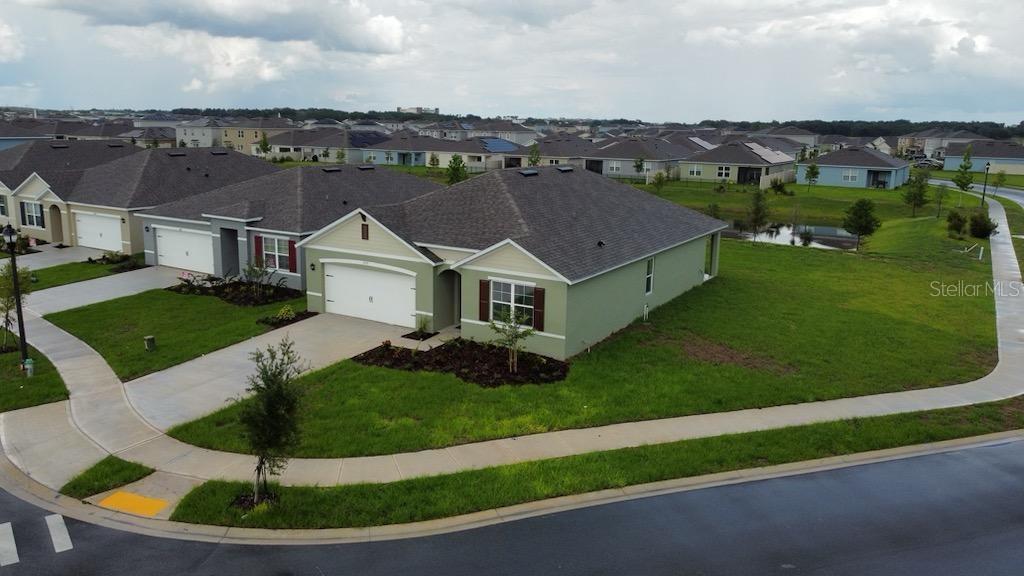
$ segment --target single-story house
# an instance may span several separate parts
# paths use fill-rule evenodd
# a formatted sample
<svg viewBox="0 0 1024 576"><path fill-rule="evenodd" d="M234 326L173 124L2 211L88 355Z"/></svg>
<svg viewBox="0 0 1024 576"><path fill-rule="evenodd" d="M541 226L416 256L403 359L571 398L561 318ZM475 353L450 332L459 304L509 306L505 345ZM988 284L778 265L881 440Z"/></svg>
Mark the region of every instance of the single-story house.
<svg viewBox="0 0 1024 576"><path fill-rule="evenodd" d="M680 163L680 178L684 179L759 185L764 189L773 177L788 180L794 171L795 160L792 156L763 146L754 141L740 140L727 142L709 150L698 152Z"/></svg>
<svg viewBox="0 0 1024 576"><path fill-rule="evenodd" d="M449 120L429 124L418 129L418 134L446 140L465 140L475 138L496 138L513 142L519 145L529 145L540 136L537 132L518 123L506 120Z"/></svg>
<svg viewBox="0 0 1024 576"><path fill-rule="evenodd" d="M117 139L127 140L142 148L171 148L177 146L176 133L174 128L162 127L150 127L142 128L136 127L118 135Z"/></svg>
<svg viewBox="0 0 1024 576"><path fill-rule="evenodd" d="M809 149L817 146L820 140L821 136L811 131L790 125L774 127L766 130L760 130L749 135L754 136L765 136L784 137L801 144L805 146Z"/></svg>
<svg viewBox="0 0 1024 576"><path fill-rule="evenodd" d="M947 155L947 148L953 144L962 144L978 140L985 140L985 137L967 130L951 130L940 128L933 128L900 136L897 140L897 153L904 155L911 155L922 154L926 157L931 158L943 159Z"/></svg>
<svg viewBox="0 0 1024 576"><path fill-rule="evenodd" d="M719 238L727 224L590 171L564 165L496 170L398 204L368 206L352 211L298 243L303 259L309 310L347 315L398 325L434 329L458 327L463 337L484 341L494 338L489 322L511 316L536 330L524 343L528 350L561 359L580 353L655 308L717 274Z"/></svg>
<svg viewBox="0 0 1024 576"><path fill-rule="evenodd" d="M907 182L910 170L908 162L868 147L849 147L829 153L808 161L799 163L797 169L797 183L806 183L806 170L812 163L819 167L819 177L816 183L824 185L863 188L895 188Z"/></svg>
<svg viewBox="0 0 1024 576"><path fill-rule="evenodd" d="M594 150L584 157L586 170L614 178L645 179L648 175L658 171L673 170L680 161L690 157L705 148L693 142L670 142L664 139L651 137L623 137L597 143ZM637 171L637 160L642 160L642 169Z"/></svg>
<svg viewBox="0 0 1024 576"><path fill-rule="evenodd" d="M540 137L531 146L520 148L517 153L510 153L505 155L504 162L504 168L524 167L529 165L529 156L531 148L535 145L539 154L539 165L575 165L583 167L584 163L583 159L593 153L598 147L592 142L576 135L563 132Z"/></svg>
<svg viewBox="0 0 1024 576"><path fill-rule="evenodd" d="M344 163L361 163L361 149L388 139L387 135L374 131L353 131L330 127L306 128L290 130L267 139L271 150L265 154L261 152L259 143L253 144L251 153L259 157L301 161L338 162L337 155L339 151L344 151Z"/></svg>
<svg viewBox="0 0 1024 576"><path fill-rule="evenodd" d="M139 152L138 148L121 141L82 141L46 140L27 143L0 151L0 226L10 224L31 238L48 242L70 244L71 216L65 201L86 169Z"/></svg>
<svg viewBox="0 0 1024 576"><path fill-rule="evenodd" d="M144 240L146 262L223 277L239 275L252 262L260 262L296 289L303 289L307 270L303 252L297 251L296 243L360 207L375 204L400 202L440 189L440 185L419 177L392 170L363 166L328 164L321 166L304 166L283 170L162 205L139 214ZM373 251L371 241L366 251Z"/></svg>
<svg viewBox="0 0 1024 576"><path fill-rule="evenodd" d="M990 172L994 174L1000 170L1015 174L1024 174L1024 146L1016 142L1005 140L980 140L971 142L950 144L947 149L943 169L957 171L961 163L963 154L968 145L971 147L972 172L984 172L986 164L990 164Z"/></svg>
<svg viewBox="0 0 1024 576"><path fill-rule="evenodd" d="M2 150L23 144L38 140L49 140L52 138L35 130L27 129L9 122L0 121L0 150Z"/></svg>
<svg viewBox="0 0 1024 576"><path fill-rule="evenodd" d="M430 165L431 157L436 155L440 169L446 167L454 155L460 155L469 172L477 172L503 168L505 155L522 155L525 149L510 141L494 137L474 137L458 140L442 139L417 134L410 131L402 131L392 135L389 139L363 147L361 161L365 163L390 165L423 166Z"/></svg>

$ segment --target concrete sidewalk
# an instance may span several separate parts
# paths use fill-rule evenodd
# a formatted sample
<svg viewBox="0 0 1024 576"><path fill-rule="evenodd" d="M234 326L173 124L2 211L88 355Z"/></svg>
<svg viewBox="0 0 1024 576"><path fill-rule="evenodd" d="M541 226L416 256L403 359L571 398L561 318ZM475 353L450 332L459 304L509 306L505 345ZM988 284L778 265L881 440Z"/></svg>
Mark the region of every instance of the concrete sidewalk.
<svg viewBox="0 0 1024 576"><path fill-rule="evenodd" d="M292 459L280 481L289 485L327 485L393 481L402 479L562 456L733 433L747 432L827 421L945 408L1004 399L1024 393L1024 300L1008 288L995 294L999 363L992 373L973 382L945 387L766 408L697 415L544 433L404 454L337 459ZM250 456L204 450L169 438L144 421L129 405L124 389L100 356L82 343L41 319L31 320L30 341L53 361L71 389L70 414L76 427L103 450L169 474L191 478L250 480L254 461ZM31 447L23 445L30 432L14 434L10 429L16 425L67 427L66 417L46 406L26 409L15 417L0 419L0 435L7 434L3 444L8 454L20 455L18 465L29 474L56 484L62 474L44 472L65 452L58 447L49 460L25 458ZM1005 283L1021 281L1020 271L1009 234L994 235L991 250L994 280ZM303 332L301 346L336 345L312 330ZM991 216L1006 230L1006 213L998 202L990 201ZM170 410L163 417L175 417Z"/></svg>
<svg viewBox="0 0 1024 576"><path fill-rule="evenodd" d="M30 294L26 300L26 309L38 316L89 305L121 297L133 295L144 291L169 287L178 283L179 270L156 266L51 288Z"/></svg>

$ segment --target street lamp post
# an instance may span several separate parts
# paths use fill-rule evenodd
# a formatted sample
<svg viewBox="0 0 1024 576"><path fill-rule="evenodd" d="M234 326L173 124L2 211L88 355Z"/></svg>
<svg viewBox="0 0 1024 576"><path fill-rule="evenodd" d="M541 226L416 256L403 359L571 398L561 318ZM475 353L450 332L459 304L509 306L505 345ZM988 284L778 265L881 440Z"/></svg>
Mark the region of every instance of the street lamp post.
<svg viewBox="0 0 1024 576"><path fill-rule="evenodd" d="M986 162L985 167L985 174L983 188L983 193L981 201L981 207L984 207L987 188L987 180L991 166L991 162Z"/></svg>
<svg viewBox="0 0 1024 576"><path fill-rule="evenodd" d="M16 305L16 312L19 329L19 342L21 362L21 368L25 370L26 362L28 358L21 298L20 283L16 259L16 242L18 238L17 232L9 223L2 229L2 237L8 248L10 255L10 266L12 274L12 280Z"/></svg>

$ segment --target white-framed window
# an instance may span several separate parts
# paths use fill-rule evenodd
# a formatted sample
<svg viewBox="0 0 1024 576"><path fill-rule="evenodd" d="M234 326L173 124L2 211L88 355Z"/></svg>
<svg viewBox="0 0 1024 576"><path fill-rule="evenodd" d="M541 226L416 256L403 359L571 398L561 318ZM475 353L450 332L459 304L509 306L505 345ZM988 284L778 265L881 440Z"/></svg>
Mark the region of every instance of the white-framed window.
<svg viewBox="0 0 1024 576"><path fill-rule="evenodd" d="M288 240L283 238L267 237L263 237L263 262L265 267L269 269L288 271L290 270L290 264L289 245Z"/></svg>
<svg viewBox="0 0 1024 576"><path fill-rule="evenodd" d="M391 164L389 163L393 163L394 159L394 154L391 152L386 152L385 155L385 162Z"/></svg>
<svg viewBox="0 0 1024 576"><path fill-rule="evenodd" d="M244 130L238 130L238 137L240 138L244 138Z"/></svg>
<svg viewBox="0 0 1024 576"><path fill-rule="evenodd" d="M608 161L608 172L613 173L617 173L621 172L621 161Z"/></svg>
<svg viewBox="0 0 1024 576"><path fill-rule="evenodd" d="M717 166L717 178L729 178L731 173L731 166Z"/></svg>
<svg viewBox="0 0 1024 576"><path fill-rule="evenodd" d="M41 228L43 227L43 208L42 204L33 202L24 202L23 204L25 220L22 224L26 226Z"/></svg>
<svg viewBox="0 0 1024 576"><path fill-rule="evenodd" d="M482 162L482 156L476 155L470 155L468 156L467 157L468 161L478 163Z"/></svg>
<svg viewBox="0 0 1024 576"><path fill-rule="evenodd" d="M653 292L654 270L654 258L650 258L646 261L645 278L645 295L649 295Z"/></svg>
<svg viewBox="0 0 1024 576"><path fill-rule="evenodd" d="M690 165L688 171L689 176L694 177L698 177L702 176L702 165Z"/></svg>
<svg viewBox="0 0 1024 576"><path fill-rule="evenodd" d="M533 326L534 310L534 286L498 280L491 280L491 311L493 319L498 320L507 316L524 326Z"/></svg>
<svg viewBox="0 0 1024 576"><path fill-rule="evenodd" d="M364 157L365 162L374 163L376 162L376 154L374 153L366 153Z"/></svg>
<svg viewBox="0 0 1024 576"><path fill-rule="evenodd" d="M284 146L278 148L279 152L283 153L292 151L291 147L282 147Z"/></svg>
<svg viewBox="0 0 1024 576"><path fill-rule="evenodd" d="M0 216L8 216L7 197L0 195Z"/></svg>
<svg viewBox="0 0 1024 576"><path fill-rule="evenodd" d="M548 165L556 165L560 164L560 160L558 159L549 159L548 163L550 164Z"/></svg>
<svg viewBox="0 0 1024 576"><path fill-rule="evenodd" d="M194 139L192 140L191 141L191 146L194 147L199 147L199 141Z"/></svg>
<svg viewBox="0 0 1024 576"><path fill-rule="evenodd" d="M858 171L855 169L844 169L842 173L842 180L845 182L857 182L858 178Z"/></svg>

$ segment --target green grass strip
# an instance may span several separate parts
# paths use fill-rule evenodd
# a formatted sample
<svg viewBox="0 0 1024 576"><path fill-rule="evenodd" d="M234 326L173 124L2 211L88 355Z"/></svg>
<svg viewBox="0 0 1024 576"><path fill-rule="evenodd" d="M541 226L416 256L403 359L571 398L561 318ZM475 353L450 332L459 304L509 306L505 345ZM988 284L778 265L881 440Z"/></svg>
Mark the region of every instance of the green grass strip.
<svg viewBox="0 0 1024 576"><path fill-rule="evenodd" d="M60 493L80 500L139 480L153 473L153 469L139 464L123 460L111 455L79 474L61 488Z"/></svg>
<svg viewBox="0 0 1024 576"><path fill-rule="evenodd" d="M394 482L331 487L275 487L279 501L247 513L230 505L237 496L252 488L249 483L212 481L202 484L185 497L172 515L172 520L215 525L283 529L375 526L430 520L543 499L650 482L953 439L1024 427L1024 399L1017 399L965 407L843 421L621 449Z"/></svg>

